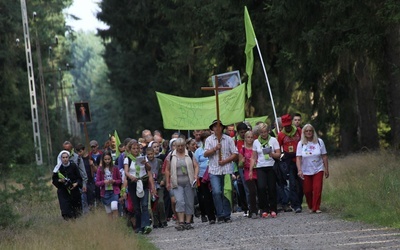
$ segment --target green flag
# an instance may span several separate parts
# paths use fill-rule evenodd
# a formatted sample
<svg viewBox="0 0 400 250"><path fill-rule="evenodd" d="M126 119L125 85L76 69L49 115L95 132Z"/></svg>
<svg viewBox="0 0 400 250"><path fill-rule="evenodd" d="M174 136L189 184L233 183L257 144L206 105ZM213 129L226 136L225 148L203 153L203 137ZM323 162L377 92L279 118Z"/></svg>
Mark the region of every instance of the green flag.
<svg viewBox="0 0 400 250"><path fill-rule="evenodd" d="M216 119L216 100L215 96L204 97L200 98L188 98L175 96L162 93L156 92L163 120L164 128L167 129L186 130L207 129L212 121ZM232 124L238 122L243 121L245 116L244 108L245 98L245 85L242 84L232 90L226 91L219 95L219 100L220 118L223 124Z"/></svg>
<svg viewBox="0 0 400 250"><path fill-rule="evenodd" d="M121 144L117 131L115 129L114 134L114 135L116 142L117 149L116 150L116 157L118 158L120 154L119 147L120 143Z"/></svg>
<svg viewBox="0 0 400 250"><path fill-rule="evenodd" d="M247 97L249 98L251 95L251 79L253 71L254 59L253 53L253 49L256 45L256 38L249 14L246 6L245 5L244 14L244 20L246 36L246 44L245 48L246 60L246 72L248 76L247 89Z"/></svg>
<svg viewBox="0 0 400 250"><path fill-rule="evenodd" d="M249 118L245 118L245 121L249 122L252 127L254 128L254 126L255 126L257 122L262 122L266 123L266 121L268 117L269 116L263 116L259 117L255 117Z"/></svg>
<svg viewBox="0 0 400 250"><path fill-rule="evenodd" d="M232 209L232 178L231 174L226 174L224 177L224 195L229 201Z"/></svg>

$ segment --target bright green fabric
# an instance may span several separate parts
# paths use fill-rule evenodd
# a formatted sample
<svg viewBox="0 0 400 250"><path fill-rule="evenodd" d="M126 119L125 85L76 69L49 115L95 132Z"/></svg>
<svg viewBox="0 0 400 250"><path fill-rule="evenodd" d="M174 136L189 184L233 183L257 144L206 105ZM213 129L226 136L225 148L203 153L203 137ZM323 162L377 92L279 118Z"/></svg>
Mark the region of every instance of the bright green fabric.
<svg viewBox="0 0 400 250"><path fill-rule="evenodd" d="M244 14L244 20L246 36L246 44L245 48L246 60L246 72L248 76L247 89L247 97L250 98L251 94L251 79L253 71L254 62L253 49L256 45L256 38L249 14L246 6L245 5Z"/></svg>
<svg viewBox="0 0 400 250"><path fill-rule="evenodd" d="M259 141L262 147L264 147L266 144L268 148L269 146L269 141L271 137L269 134L267 139L263 139L261 136L261 134L258 138ZM269 154L264 154L264 159L266 160L270 159Z"/></svg>
<svg viewBox="0 0 400 250"><path fill-rule="evenodd" d="M209 125L216 119L216 100L215 96L204 97L200 98L189 98L170 95L158 92L156 93L163 119L164 129L185 130L208 129ZM242 84L232 90L226 91L219 95L219 106L221 122L226 125L236 123L244 120L245 114L245 97L244 84Z"/></svg>
<svg viewBox="0 0 400 250"><path fill-rule="evenodd" d="M253 129L255 127L257 122L262 122L266 123L266 121L268 117L269 116L261 116L259 117L245 118L245 121L249 122Z"/></svg>
<svg viewBox="0 0 400 250"><path fill-rule="evenodd" d="M297 127L294 125L292 125L292 130L289 132L288 132L284 129L283 128L282 132L289 137L293 137L296 133L297 131Z"/></svg>
<svg viewBox="0 0 400 250"><path fill-rule="evenodd" d="M117 159L120 155L119 146L121 144L120 139L116 130L114 131L114 135L116 142L117 149L116 152L116 157Z"/></svg>
<svg viewBox="0 0 400 250"><path fill-rule="evenodd" d="M230 174L226 174L224 177L224 195L229 201L232 209L232 176Z"/></svg>

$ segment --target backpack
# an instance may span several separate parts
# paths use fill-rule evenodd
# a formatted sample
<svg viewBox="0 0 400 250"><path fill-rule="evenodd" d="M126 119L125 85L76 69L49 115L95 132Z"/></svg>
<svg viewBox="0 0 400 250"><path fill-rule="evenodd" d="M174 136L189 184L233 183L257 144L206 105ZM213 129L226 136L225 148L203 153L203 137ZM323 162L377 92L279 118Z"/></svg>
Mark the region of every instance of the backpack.
<svg viewBox="0 0 400 250"><path fill-rule="evenodd" d="M277 179L277 184L281 186L282 185L286 185L289 178L289 165L287 161L281 160L275 160L275 162L273 166L273 169L276 175Z"/></svg>

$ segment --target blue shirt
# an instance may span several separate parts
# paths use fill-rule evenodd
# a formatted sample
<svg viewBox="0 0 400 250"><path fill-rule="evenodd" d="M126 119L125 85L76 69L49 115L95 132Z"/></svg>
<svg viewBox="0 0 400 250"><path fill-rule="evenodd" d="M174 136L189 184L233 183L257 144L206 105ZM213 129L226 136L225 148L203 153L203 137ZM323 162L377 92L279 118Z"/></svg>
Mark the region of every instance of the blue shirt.
<svg viewBox="0 0 400 250"><path fill-rule="evenodd" d="M202 178L208 166L208 161L209 163L208 157L204 157L204 153L205 151L203 147L199 147L195 152L194 156L199 165L199 172L198 177Z"/></svg>

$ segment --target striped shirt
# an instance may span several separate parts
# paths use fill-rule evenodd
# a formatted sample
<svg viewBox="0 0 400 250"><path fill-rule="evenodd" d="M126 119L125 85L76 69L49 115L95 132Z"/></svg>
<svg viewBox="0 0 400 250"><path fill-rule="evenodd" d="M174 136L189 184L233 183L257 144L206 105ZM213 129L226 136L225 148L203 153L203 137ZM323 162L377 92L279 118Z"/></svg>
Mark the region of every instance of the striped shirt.
<svg viewBox="0 0 400 250"><path fill-rule="evenodd" d="M220 167L218 163L219 159L219 151L210 156L209 157L209 173L215 175L233 174L233 170L232 161L226 164L221 166ZM239 154L232 138L224 134L223 133L221 140L222 160L227 158L234 154ZM213 134L206 139L205 144L205 151L212 149L216 147L218 143L217 137Z"/></svg>

